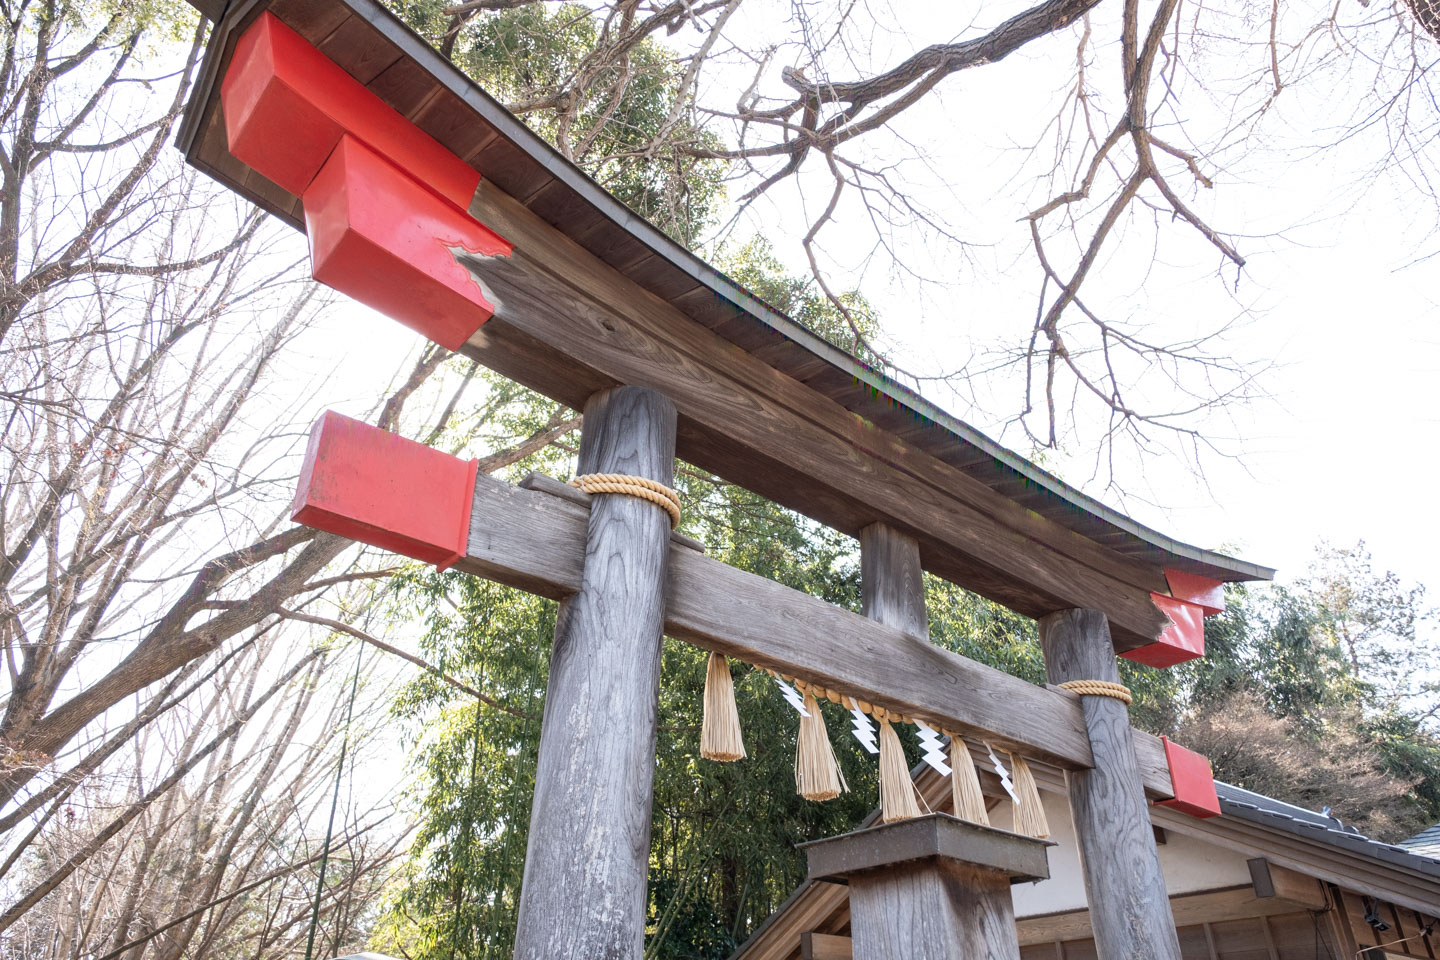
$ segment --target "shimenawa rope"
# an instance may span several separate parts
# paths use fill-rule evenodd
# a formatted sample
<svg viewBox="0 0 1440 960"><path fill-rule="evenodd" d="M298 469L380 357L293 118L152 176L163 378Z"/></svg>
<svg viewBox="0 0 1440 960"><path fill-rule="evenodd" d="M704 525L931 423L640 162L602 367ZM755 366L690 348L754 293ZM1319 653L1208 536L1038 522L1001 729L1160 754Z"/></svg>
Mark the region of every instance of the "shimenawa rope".
<svg viewBox="0 0 1440 960"><path fill-rule="evenodd" d="M805 708L818 720L820 699L863 711L879 722L882 823L921 815L915 800L918 794L905 763L904 755L892 722L912 723L912 717L767 667L757 667L790 684L805 697ZM985 803L970 754L960 733L939 726L935 727L951 739L950 754L953 810L958 817L988 825ZM797 750L797 792L811 799L827 799L846 789L828 740L824 733L823 750L818 740ZM1016 831L1039 837L1048 837L1049 829L1034 778L1023 756L1010 754L1017 799L1014 824ZM1060 685L1077 693L1115 697L1129 703L1130 693L1123 685L1099 681L1074 681ZM820 768L839 779L839 789L806 790L807 781L815 780ZM824 730L823 723L814 723L810 734ZM802 775L802 767L819 768L808 776ZM802 721L801 743L805 744L806 724Z"/></svg>
<svg viewBox="0 0 1440 960"><path fill-rule="evenodd" d="M1122 684L1105 681L1091 680L1077 680L1058 684L1060 688L1069 690L1083 696L1089 695L1110 697L1122 701L1127 707L1133 702L1132 692Z"/></svg>
<svg viewBox="0 0 1440 960"><path fill-rule="evenodd" d="M800 720L794 769L797 793L808 800L821 801L832 799L849 790L835 755L820 708L813 692L806 692L803 704L806 711Z"/></svg>
<svg viewBox="0 0 1440 960"><path fill-rule="evenodd" d="M602 473L580 475L569 481L569 485L590 494L608 493L626 495L646 500L659 506L670 515L672 529L679 525L681 515L681 506L679 497L675 490L649 478L633 475Z"/></svg>
<svg viewBox="0 0 1440 960"><path fill-rule="evenodd" d="M975 767L966 742L961 737L952 737L949 746L949 763L952 769L951 783L952 787L952 811L956 817L985 826L989 826L988 814Z"/></svg>

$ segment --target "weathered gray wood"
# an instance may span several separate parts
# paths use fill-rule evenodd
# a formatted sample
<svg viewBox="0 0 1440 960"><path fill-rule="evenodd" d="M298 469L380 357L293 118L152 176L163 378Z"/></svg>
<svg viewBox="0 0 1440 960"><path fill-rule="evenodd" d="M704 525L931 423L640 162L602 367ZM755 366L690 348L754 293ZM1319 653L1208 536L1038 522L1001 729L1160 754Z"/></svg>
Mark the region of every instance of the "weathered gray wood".
<svg viewBox="0 0 1440 960"><path fill-rule="evenodd" d="M850 879L850 907L852 946L854 960L1018 960L1019 948L1008 877L956 863L939 862L904 865Z"/></svg>
<svg viewBox="0 0 1440 960"><path fill-rule="evenodd" d="M1090 766L1092 757L1079 698L1072 693L1036 686L849 611L674 544L667 572L666 633L694 644L884 704L937 725L991 740L997 745L1071 770ZM558 600L580 588L588 510L581 504L480 476L476 482L467 555L455 568ZM1135 730L1134 739L1146 787L1157 799L1173 796L1161 740Z"/></svg>
<svg viewBox="0 0 1440 960"><path fill-rule="evenodd" d="M811 932L806 932L801 935L801 960L853 960L853 950L851 937Z"/></svg>
<svg viewBox="0 0 1440 960"><path fill-rule="evenodd" d="M1048 849L1056 843L958 819L945 813L931 813L914 818L867 826L841 835L798 844L806 856L809 875L812 879L847 880L863 872L907 862L936 859L958 862L1003 875L1013 882L1027 882L1049 878Z"/></svg>
<svg viewBox="0 0 1440 960"><path fill-rule="evenodd" d="M551 658L514 955L518 960L569 958L638 960L643 950L666 564L670 554L668 514L652 503L623 495L596 496L589 512L580 590L562 604ZM632 473L670 485L673 481L675 408L664 396L646 388L620 387L594 395L586 405L578 472Z"/></svg>
<svg viewBox="0 0 1440 960"><path fill-rule="evenodd" d="M1126 705L1110 697L1086 696L1081 698L1094 766L1069 774L1069 794L1085 878L1086 890L1098 953L1109 960L1181 960L1179 945L1147 807ZM1120 682L1106 617L1100 610L1062 610L1039 620L1039 627L1049 680L1053 683L1086 680Z"/></svg>
<svg viewBox="0 0 1440 960"><path fill-rule="evenodd" d="M1012 882L1049 877L1046 849L1052 843L958 820L943 814L935 814L800 845L806 854L811 878L846 880L849 884L849 909L854 960L1018 960L1019 948L1010 890Z"/></svg>
<svg viewBox="0 0 1440 960"><path fill-rule="evenodd" d="M884 523L875 523L864 528L860 535L862 566L862 588L863 610L866 617L922 639L929 638L929 622L925 598L922 567L918 542L913 538Z"/></svg>
<svg viewBox="0 0 1440 960"><path fill-rule="evenodd" d="M680 409L680 444L682 457L851 535L878 518L918 536L927 569L1032 617L1074 606L1106 604L1117 624L1117 639L1126 649L1153 641L1168 622L1150 600L1150 592L1167 590L1159 565L1132 559L1047 519L910 444L863 421L837 403L734 346L639 287L566 238L487 179L478 187L470 212L516 245L510 257L457 256L497 309L461 351L505 375L572 405L587 391L611 382L644 383L664 390Z"/></svg>

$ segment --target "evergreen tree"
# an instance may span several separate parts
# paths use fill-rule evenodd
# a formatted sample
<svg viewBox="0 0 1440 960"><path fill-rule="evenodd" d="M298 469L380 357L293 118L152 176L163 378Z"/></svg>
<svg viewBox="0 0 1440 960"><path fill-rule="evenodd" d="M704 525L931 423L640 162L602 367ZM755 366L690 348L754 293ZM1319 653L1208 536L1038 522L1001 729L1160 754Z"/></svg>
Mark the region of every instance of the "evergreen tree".
<svg viewBox="0 0 1440 960"><path fill-rule="evenodd" d="M1314 568L1293 587L1229 588L1225 613L1206 621L1206 657L1186 666L1189 707L1178 727L1178 739L1209 756L1220 779L1314 809L1329 807L1343 820L1386 840L1399 840L1440 818L1440 745L1434 724L1434 679L1415 666L1436 662L1417 626L1431 615L1423 606L1423 589L1404 587L1393 573L1375 575L1363 543L1347 551L1321 546Z"/></svg>

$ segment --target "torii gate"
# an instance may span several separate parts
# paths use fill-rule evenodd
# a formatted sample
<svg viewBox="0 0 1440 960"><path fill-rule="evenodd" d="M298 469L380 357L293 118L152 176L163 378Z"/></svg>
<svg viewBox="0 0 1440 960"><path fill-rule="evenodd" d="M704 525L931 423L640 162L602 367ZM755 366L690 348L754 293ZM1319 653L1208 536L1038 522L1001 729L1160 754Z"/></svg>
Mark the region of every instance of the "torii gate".
<svg viewBox="0 0 1440 960"><path fill-rule="evenodd" d="M678 455L861 540L866 615L860 616L716 561L672 533L664 505L625 495L590 496L537 476L517 488L476 474L476 465L329 413L314 428L295 505L298 521L561 600L542 734L516 949L517 958L639 958L642 949L661 632L1066 769L1098 949L1105 958L1180 960L1146 807L1147 796L1201 816L1219 812L1205 759L1131 728L1120 701L1030 684L930 645L920 575L925 569L1038 619L1050 682L1117 681L1116 652L1159 668L1202 654L1202 615L1219 611L1222 582L1268 578L1273 571L1174 542L1091 501L779 316L624 209L372 0L215 0L199 4L216 25L178 143L195 166L307 232L315 277L430 337L585 413L579 472L628 475L665 489ZM1008 881L1043 874L1044 856L1029 839L947 819L905 822L809 847L813 872L851 878L857 957L1017 957ZM923 898L928 934L896 923L895 897Z"/></svg>

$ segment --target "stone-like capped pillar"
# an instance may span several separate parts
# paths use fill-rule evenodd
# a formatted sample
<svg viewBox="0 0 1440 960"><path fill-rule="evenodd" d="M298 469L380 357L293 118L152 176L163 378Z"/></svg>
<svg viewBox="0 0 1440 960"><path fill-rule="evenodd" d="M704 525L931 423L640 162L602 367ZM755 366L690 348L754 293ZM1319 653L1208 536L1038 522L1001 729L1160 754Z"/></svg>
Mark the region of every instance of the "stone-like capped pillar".
<svg viewBox="0 0 1440 960"><path fill-rule="evenodd" d="M1019 950L1010 887L1012 883L1048 878L1047 848L1054 843L962 821L947 814L930 814L804 844L812 879L843 880L850 885L851 932L854 960L1018 960Z"/></svg>

